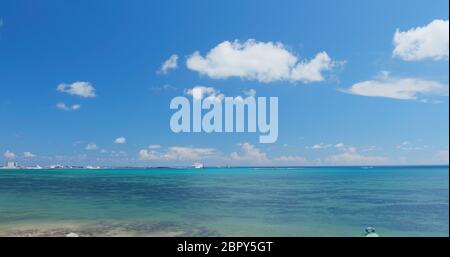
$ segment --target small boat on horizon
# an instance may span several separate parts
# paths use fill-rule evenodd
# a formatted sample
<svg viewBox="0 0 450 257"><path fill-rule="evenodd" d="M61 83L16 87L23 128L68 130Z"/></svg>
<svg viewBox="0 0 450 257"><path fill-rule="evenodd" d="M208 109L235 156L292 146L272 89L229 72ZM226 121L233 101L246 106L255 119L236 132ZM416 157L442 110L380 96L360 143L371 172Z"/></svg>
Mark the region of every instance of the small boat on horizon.
<svg viewBox="0 0 450 257"><path fill-rule="evenodd" d="M193 167L196 169L203 169L204 168L204 164L202 163L194 163Z"/></svg>

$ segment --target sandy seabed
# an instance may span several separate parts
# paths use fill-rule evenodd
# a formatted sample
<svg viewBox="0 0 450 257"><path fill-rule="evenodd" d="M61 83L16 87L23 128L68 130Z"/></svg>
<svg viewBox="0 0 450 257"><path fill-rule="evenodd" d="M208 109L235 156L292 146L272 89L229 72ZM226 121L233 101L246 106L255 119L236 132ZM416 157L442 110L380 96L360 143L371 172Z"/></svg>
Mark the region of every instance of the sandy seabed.
<svg viewBox="0 0 450 257"><path fill-rule="evenodd" d="M88 223L83 224L71 223L51 223L29 224L19 224L4 226L0 226L0 237L65 237L69 235L83 237L166 237L189 236L218 236L219 234L202 227L191 227L174 223L167 222L157 223L128 223L106 222L92 224Z"/></svg>

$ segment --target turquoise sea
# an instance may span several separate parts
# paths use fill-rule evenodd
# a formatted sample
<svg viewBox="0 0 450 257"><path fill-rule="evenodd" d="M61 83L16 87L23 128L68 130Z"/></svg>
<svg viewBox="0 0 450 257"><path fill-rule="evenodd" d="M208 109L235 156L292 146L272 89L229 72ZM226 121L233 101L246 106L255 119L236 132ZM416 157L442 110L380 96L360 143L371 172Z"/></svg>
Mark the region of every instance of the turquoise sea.
<svg viewBox="0 0 450 257"><path fill-rule="evenodd" d="M55 170L0 170L0 236L62 236L71 232L84 236L362 236L365 228L372 225L381 236L449 236L449 166L429 166L425 167L354 167L254 168L154 169Z"/></svg>

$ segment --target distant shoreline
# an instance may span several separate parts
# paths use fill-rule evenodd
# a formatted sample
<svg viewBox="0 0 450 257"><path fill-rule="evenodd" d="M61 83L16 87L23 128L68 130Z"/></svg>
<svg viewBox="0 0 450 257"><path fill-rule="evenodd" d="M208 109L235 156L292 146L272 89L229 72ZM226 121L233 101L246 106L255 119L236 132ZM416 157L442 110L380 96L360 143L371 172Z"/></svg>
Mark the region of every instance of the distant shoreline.
<svg viewBox="0 0 450 257"><path fill-rule="evenodd" d="M381 168L410 168L437 167L435 168L449 167L449 164L431 164L429 165L345 165L339 165L335 166L331 165L317 166L206 166L201 169L236 169L240 168L251 169L277 169L284 170L288 169L319 168L358 168L362 169ZM28 167L18 167L16 168L0 167L0 170L115 170L119 169L124 170L147 170L170 169L196 169L195 167L189 166L167 166L145 167L100 167L96 168L80 167L74 167L66 166L68 167L54 168L44 167L40 168Z"/></svg>

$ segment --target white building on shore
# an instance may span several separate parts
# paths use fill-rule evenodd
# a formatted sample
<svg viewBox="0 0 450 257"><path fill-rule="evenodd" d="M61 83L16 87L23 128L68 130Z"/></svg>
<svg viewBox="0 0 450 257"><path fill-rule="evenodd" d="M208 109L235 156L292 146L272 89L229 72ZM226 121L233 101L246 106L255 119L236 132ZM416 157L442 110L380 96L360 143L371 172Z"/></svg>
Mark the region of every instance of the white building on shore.
<svg viewBox="0 0 450 257"><path fill-rule="evenodd" d="M17 162L9 161L11 162L7 162L6 166L2 167L0 167L2 169L15 169L19 168L19 166Z"/></svg>

